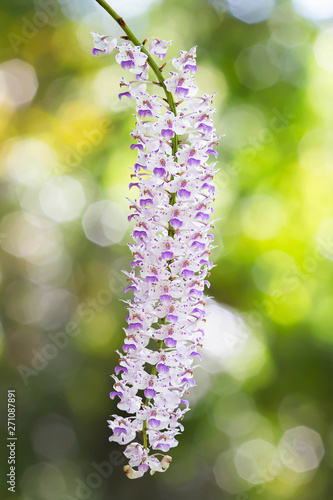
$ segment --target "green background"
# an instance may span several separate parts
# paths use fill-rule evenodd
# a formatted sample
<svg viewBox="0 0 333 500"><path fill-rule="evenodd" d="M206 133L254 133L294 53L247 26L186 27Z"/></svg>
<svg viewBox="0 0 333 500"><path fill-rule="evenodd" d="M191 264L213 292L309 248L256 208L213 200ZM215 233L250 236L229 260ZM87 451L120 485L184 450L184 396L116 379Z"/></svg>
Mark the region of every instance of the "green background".
<svg viewBox="0 0 333 500"><path fill-rule="evenodd" d="M301 1L259 1L253 18L238 19L246 4L251 6L257 2L187 0L114 4L140 39L152 36L173 41L170 57L197 44L199 70L197 80L201 93L217 92L215 125L221 137L217 184L214 262L211 281L207 342L202 367L197 369L197 387L192 390L192 410L186 416L179 446L171 451L173 461L168 472L130 482L121 471L123 463L118 446L108 441L107 417L118 410L108 395L125 324L124 295L126 280L120 269L129 269L131 225L127 226L129 169L136 157L130 150L134 111L130 103L118 100L120 69L113 56L93 58L90 32L121 34L113 20L92 0L35 2L6 0L1 6L0 124L1 148L0 212L1 356L1 485L4 499L37 500L155 498L232 499L236 500L331 499L333 455L332 397L333 323L332 271L333 249L333 38L330 18L315 19L300 10ZM17 409L16 494L8 493L4 477L8 473L6 390L16 388ZM108 207L99 226L89 216L103 206Z"/></svg>

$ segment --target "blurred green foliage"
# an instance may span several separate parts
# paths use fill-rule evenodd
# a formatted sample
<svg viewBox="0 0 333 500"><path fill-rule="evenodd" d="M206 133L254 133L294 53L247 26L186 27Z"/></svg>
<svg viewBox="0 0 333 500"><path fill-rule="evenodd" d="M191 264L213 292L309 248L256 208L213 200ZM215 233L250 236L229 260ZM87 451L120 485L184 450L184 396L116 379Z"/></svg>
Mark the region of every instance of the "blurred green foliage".
<svg viewBox="0 0 333 500"><path fill-rule="evenodd" d="M108 396L126 314L121 301L126 281L120 270L130 268L130 227L126 224L129 169L136 156L129 148L134 119L131 105L117 99L120 70L112 56L93 58L90 30L120 35L118 28L92 0L6 1L1 6L0 124L2 173L0 182L1 306L0 352L2 356L1 387L3 443L7 435L6 389L17 389L17 494L8 493L4 478L8 471L6 445L2 451L2 498L25 500L156 498L231 499L237 500L330 499L332 490L333 442L331 381L333 376L333 300L332 296L333 224L333 68L331 60L333 40L330 20L316 21L304 16L288 1L259 1L254 9L253 2L213 0L193 0L150 2L113 2L138 36L174 40L170 57L197 44L200 91L210 93L216 92L216 126L220 135L220 171L217 175L215 250L210 292L216 302L211 303L209 345L192 394L192 410L185 419L185 430L167 473L130 482L121 471L121 460L108 440L107 417L117 409ZM252 12L263 20L245 23Z"/></svg>

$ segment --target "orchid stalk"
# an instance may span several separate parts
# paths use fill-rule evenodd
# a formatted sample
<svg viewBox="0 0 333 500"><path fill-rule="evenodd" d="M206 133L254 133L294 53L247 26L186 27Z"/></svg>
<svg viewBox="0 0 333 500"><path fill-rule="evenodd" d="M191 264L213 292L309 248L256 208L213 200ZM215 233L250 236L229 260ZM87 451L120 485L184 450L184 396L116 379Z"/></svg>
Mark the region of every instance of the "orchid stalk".
<svg viewBox="0 0 333 500"><path fill-rule="evenodd" d="M135 36L121 17L103 0L96 0L121 26L126 35L119 45L117 39L92 33L94 40L93 54L110 53L117 49L116 62L135 76L135 80L129 82L122 78L120 98L129 98L136 102L136 126L131 135L134 141L130 149L137 149L138 158L132 169L130 188L138 191L137 197L130 201L131 214L129 220L134 219L133 243L129 245L133 258L130 272L125 272L129 284L124 291L134 293L134 298L125 301L128 313L124 344L119 355L119 366L115 367L114 384L110 397L119 399L117 405L127 416L113 415L108 422L113 434L108 439L127 446L123 452L130 462L123 469L130 479L141 477L149 470L151 474L166 471L172 459L165 453L178 444L177 437L184 429L181 422L189 409L188 390L195 385L193 373L199 359L204 333L202 325L205 320L205 307L204 287L210 285L206 279L213 265L210 259L213 237L211 233L214 193L213 177L216 172L216 162L211 160L212 155L217 156L215 149L218 140L213 124L212 96L206 95L198 98L194 80L197 69L195 47L171 59L173 69L165 79L154 57L161 61L165 58L170 42L152 38L147 49ZM159 81L148 83L149 66Z"/></svg>

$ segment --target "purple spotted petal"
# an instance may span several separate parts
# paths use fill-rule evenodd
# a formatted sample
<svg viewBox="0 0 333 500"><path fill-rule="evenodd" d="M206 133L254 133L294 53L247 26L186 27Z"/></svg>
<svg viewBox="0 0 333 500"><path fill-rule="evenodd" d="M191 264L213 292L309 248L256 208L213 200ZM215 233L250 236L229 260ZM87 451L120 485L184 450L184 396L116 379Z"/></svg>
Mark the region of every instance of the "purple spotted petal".
<svg viewBox="0 0 333 500"><path fill-rule="evenodd" d="M168 139L171 139L174 135L174 131L170 129L163 129L161 130L161 134L164 138Z"/></svg>
<svg viewBox="0 0 333 500"><path fill-rule="evenodd" d="M137 163L135 163L134 166L135 170L146 169L147 167L141 164Z"/></svg>
<svg viewBox="0 0 333 500"><path fill-rule="evenodd" d="M135 65L134 61L130 59L130 60L121 61L121 63L120 63L122 68L126 70L127 70L131 69L135 67Z"/></svg>
<svg viewBox="0 0 333 500"><path fill-rule="evenodd" d="M205 315L205 311L202 309L196 308L194 309L193 309L191 314L197 314L201 317L204 317Z"/></svg>
<svg viewBox="0 0 333 500"><path fill-rule="evenodd" d="M112 400L117 396L121 397L124 395L120 392L116 391L111 391L110 393L110 397Z"/></svg>
<svg viewBox="0 0 333 500"><path fill-rule="evenodd" d="M150 206L154 204L153 199L147 198L149 199L141 199L140 202L140 206L143 207Z"/></svg>
<svg viewBox="0 0 333 500"><path fill-rule="evenodd" d="M186 97L188 95L189 91L189 89L181 87L182 86L177 86L175 92L179 97Z"/></svg>
<svg viewBox="0 0 333 500"><path fill-rule="evenodd" d="M138 116L139 114L140 118L144 118L148 116L151 117L153 117L153 115L151 111L152 110L138 110Z"/></svg>
<svg viewBox="0 0 333 500"><path fill-rule="evenodd" d="M131 323L128 325L128 329L131 331L139 329L142 329L143 327L142 323L136 322L138 323Z"/></svg>
<svg viewBox="0 0 333 500"><path fill-rule="evenodd" d="M170 221L171 226L177 229L181 228L183 224L183 221L180 220L176 218L172 218Z"/></svg>
<svg viewBox="0 0 333 500"><path fill-rule="evenodd" d="M186 279L190 278L194 276L194 272L193 270L185 269L184 269L181 274L186 278L184 279Z"/></svg>
<svg viewBox="0 0 333 500"><path fill-rule="evenodd" d="M116 375L120 375L118 374L122 371L124 371L124 373L128 373L128 369L125 367L121 366L117 366L116 365L115 370Z"/></svg>
<svg viewBox="0 0 333 500"><path fill-rule="evenodd" d="M195 217L195 218L199 218L203 221L208 221L210 217L209 214L206 214L202 212L198 212Z"/></svg>
<svg viewBox="0 0 333 500"><path fill-rule="evenodd" d="M215 191L215 187L213 185L206 183L205 183L200 187L203 189L208 189L210 193L214 193Z"/></svg>
<svg viewBox="0 0 333 500"><path fill-rule="evenodd" d="M205 250L206 246L205 244L198 241L194 241L191 246L192 247L193 247L197 250Z"/></svg>
<svg viewBox="0 0 333 500"><path fill-rule="evenodd" d="M101 53L105 52L105 50L97 49L98 48L94 48L92 49L92 53L94 56L98 56L99 54L99 53L103 52Z"/></svg>
<svg viewBox="0 0 333 500"><path fill-rule="evenodd" d="M132 234L133 238L147 238L148 236L147 232L146 231L135 230Z"/></svg>
<svg viewBox="0 0 333 500"><path fill-rule="evenodd" d="M178 320L178 316L176 315L168 314L166 317L166 321L171 322L177 322Z"/></svg>
<svg viewBox="0 0 333 500"><path fill-rule="evenodd" d="M124 344L123 346L123 350L125 353L129 353L130 351L135 350L133 351L137 350L137 348L135 344Z"/></svg>
<svg viewBox="0 0 333 500"><path fill-rule="evenodd" d="M185 66L184 64L184 69L187 70L187 69L191 71L192 74L196 73L198 69L197 65L186 64Z"/></svg>
<svg viewBox="0 0 333 500"><path fill-rule="evenodd" d="M187 162L189 166L196 166L200 165L200 160L193 158L190 157Z"/></svg>
<svg viewBox="0 0 333 500"><path fill-rule="evenodd" d="M171 260L172 259L174 254L172 253L174 252L166 251L164 252L162 252L161 255L162 258L167 260Z"/></svg>
<svg viewBox="0 0 333 500"><path fill-rule="evenodd" d="M157 177L161 177L161 178L165 177L166 173L166 170L163 168L155 167L157 168L154 168L153 172Z"/></svg>
<svg viewBox="0 0 333 500"><path fill-rule="evenodd" d="M156 283L158 282L158 278L155 276L146 276L145 279L146 283Z"/></svg>
<svg viewBox="0 0 333 500"><path fill-rule="evenodd" d="M126 429L118 427L115 427L113 431L113 435L116 436L118 436L122 434L127 434Z"/></svg>
<svg viewBox="0 0 333 500"><path fill-rule="evenodd" d="M190 198L191 194L191 192L185 189L181 189L178 191L178 195L182 198L186 199Z"/></svg>
<svg viewBox="0 0 333 500"><path fill-rule="evenodd" d="M131 144L130 149L132 150L137 149L141 151L145 150L144 149L143 145L141 144Z"/></svg>
<svg viewBox="0 0 333 500"><path fill-rule="evenodd" d="M157 365L157 369L159 373L165 374L169 372L169 367L163 364L164 363L160 363L158 364Z"/></svg>
<svg viewBox="0 0 333 500"><path fill-rule="evenodd" d="M172 298L171 296L167 294L164 294L160 296L160 300L163 302L169 302Z"/></svg>
<svg viewBox="0 0 333 500"><path fill-rule="evenodd" d="M153 418L150 418L148 421L149 426L153 428L157 428L161 425L161 421L157 419Z"/></svg>
<svg viewBox="0 0 333 500"><path fill-rule="evenodd" d="M167 337L164 341L165 345L168 347L175 347L177 345L177 341L171 337Z"/></svg>
<svg viewBox="0 0 333 500"><path fill-rule="evenodd" d="M197 128L198 131L200 129L202 132L207 133L208 133L212 131L212 127L208 125L201 123Z"/></svg>
<svg viewBox="0 0 333 500"><path fill-rule="evenodd" d="M124 93L119 93L118 96L121 101L122 97L125 97L132 98L131 93L129 92L122 92Z"/></svg>
<svg viewBox="0 0 333 500"><path fill-rule="evenodd" d="M146 464L142 463L138 466L138 470L143 473L147 472L149 470L149 466Z"/></svg>
<svg viewBox="0 0 333 500"><path fill-rule="evenodd" d="M169 451L170 447L170 445L166 443L162 442L158 442L160 443L155 444L154 448L157 450L161 450L161 451L165 452Z"/></svg>
<svg viewBox="0 0 333 500"><path fill-rule="evenodd" d="M218 156L217 150L216 152L214 149L207 149L207 154L214 154L215 158L219 157Z"/></svg>
<svg viewBox="0 0 333 500"><path fill-rule="evenodd" d="M146 388L148 389L145 389L144 394L146 398L150 399L155 397L156 395L156 391L150 388Z"/></svg>
<svg viewBox="0 0 333 500"><path fill-rule="evenodd" d="M133 261L130 265L130 266L133 270L136 266L139 266L142 262L142 260L135 260L137 261Z"/></svg>

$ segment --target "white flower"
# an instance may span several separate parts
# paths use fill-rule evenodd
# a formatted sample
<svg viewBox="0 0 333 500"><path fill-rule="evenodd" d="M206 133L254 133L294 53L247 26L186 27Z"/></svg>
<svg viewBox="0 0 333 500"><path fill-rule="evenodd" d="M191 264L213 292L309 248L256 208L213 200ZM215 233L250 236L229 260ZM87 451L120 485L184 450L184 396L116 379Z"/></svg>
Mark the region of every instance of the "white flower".
<svg viewBox="0 0 333 500"><path fill-rule="evenodd" d="M153 56L158 56L160 60L164 59L165 56L169 45L173 42L169 41L164 41L153 37L151 40L149 47L149 53Z"/></svg>
<svg viewBox="0 0 333 500"><path fill-rule="evenodd" d="M113 49L117 46L117 39L115 38L110 41L106 40L106 39L110 37L106 35L101 36L99 35L95 32L91 32L92 35L94 40L94 47L92 50L93 55L98 56L100 52L102 53L109 54L111 53Z"/></svg>

